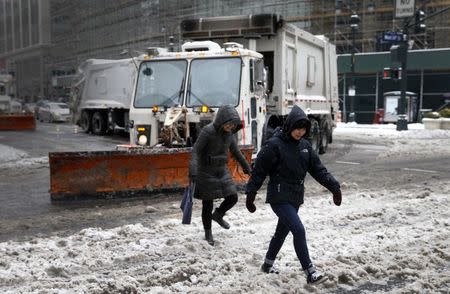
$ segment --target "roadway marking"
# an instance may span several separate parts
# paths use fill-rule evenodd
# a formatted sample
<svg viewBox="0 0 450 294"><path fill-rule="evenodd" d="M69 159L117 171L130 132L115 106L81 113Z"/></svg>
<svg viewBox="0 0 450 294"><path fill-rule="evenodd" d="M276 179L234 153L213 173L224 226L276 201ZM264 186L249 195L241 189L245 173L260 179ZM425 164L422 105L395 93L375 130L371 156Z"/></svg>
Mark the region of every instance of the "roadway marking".
<svg viewBox="0 0 450 294"><path fill-rule="evenodd" d="M403 170L410 171L424 172L427 173L437 173L437 171L429 170L418 169L412 168L402 168Z"/></svg>
<svg viewBox="0 0 450 294"><path fill-rule="evenodd" d="M367 149L363 151L367 152L376 153L380 153L383 151L381 150L375 150Z"/></svg>
<svg viewBox="0 0 450 294"><path fill-rule="evenodd" d="M346 164L353 165L358 165L361 163L356 162L352 162L340 161L336 161L336 163Z"/></svg>

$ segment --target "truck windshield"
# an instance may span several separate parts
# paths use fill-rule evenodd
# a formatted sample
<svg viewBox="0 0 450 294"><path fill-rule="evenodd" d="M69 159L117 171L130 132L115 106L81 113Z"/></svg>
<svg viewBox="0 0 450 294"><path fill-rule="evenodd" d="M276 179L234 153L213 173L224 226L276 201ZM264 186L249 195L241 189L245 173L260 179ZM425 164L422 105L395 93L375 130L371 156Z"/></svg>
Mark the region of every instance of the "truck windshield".
<svg viewBox="0 0 450 294"><path fill-rule="evenodd" d="M187 66L187 60L164 60L160 61L149 61L141 64L137 85L134 103L134 107L141 108L150 108L154 106L162 106L171 107L182 103L180 100L183 93L184 80Z"/></svg>
<svg viewBox="0 0 450 294"><path fill-rule="evenodd" d="M191 63L190 76L187 91L187 97L186 106L197 106L206 105L210 107L219 107L225 105L237 105L239 101L241 70L241 58L235 58L194 59Z"/></svg>

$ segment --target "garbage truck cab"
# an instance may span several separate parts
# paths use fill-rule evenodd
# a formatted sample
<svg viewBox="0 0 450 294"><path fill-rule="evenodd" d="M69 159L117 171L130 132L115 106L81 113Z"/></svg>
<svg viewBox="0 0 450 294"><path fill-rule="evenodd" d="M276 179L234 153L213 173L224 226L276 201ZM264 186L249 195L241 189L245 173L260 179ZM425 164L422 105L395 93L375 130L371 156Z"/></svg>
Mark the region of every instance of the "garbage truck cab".
<svg viewBox="0 0 450 294"><path fill-rule="evenodd" d="M199 41L182 44L182 52L169 52L155 48L148 48L148 54L140 57L138 76L130 110L130 144L151 147L188 147L193 145L202 127L212 122L218 109L225 105L233 105L240 115L243 127L237 134L238 145L253 145L256 152L260 147L264 120L266 112L265 88L263 56L257 52L245 49L238 43L225 43L222 47L212 41Z"/></svg>

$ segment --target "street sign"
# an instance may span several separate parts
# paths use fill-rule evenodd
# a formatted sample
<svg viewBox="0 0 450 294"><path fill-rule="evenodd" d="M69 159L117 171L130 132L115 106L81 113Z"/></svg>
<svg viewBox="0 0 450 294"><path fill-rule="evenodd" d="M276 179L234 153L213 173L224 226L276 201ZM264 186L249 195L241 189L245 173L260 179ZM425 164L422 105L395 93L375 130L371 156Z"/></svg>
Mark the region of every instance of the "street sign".
<svg viewBox="0 0 450 294"><path fill-rule="evenodd" d="M400 42L405 41L406 37L403 33L399 32L385 32L382 37L383 39L383 41L392 42Z"/></svg>
<svg viewBox="0 0 450 294"><path fill-rule="evenodd" d="M415 5L415 0L396 0L395 13L395 18L411 17L414 15Z"/></svg>

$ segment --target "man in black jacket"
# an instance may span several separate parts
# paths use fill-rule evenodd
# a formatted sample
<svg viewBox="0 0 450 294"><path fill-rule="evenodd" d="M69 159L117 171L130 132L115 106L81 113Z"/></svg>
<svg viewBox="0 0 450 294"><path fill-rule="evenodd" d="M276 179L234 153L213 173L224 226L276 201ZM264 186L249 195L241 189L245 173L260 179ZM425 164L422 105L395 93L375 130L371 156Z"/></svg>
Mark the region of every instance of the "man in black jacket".
<svg viewBox="0 0 450 294"><path fill-rule="evenodd" d="M202 220L205 232L205 238L210 245L214 246L214 241L211 228L211 221L214 220L225 229L229 229L230 225L223 218L226 212L232 208L238 201L237 190L227 166L228 150L242 167L245 174L250 174L250 167L245 158L239 149L234 134L242 128L241 120L237 112L233 106L223 106L218 111L213 123L209 124L202 129L197 140L194 145L189 170L190 179L196 182L196 189L194 193L194 197L202 200ZM224 201L220 205L213 213L213 199L224 198Z"/></svg>
<svg viewBox="0 0 450 294"><path fill-rule="evenodd" d="M255 197L267 175L270 177L267 189L266 203L270 204L272 209L278 218L276 230L270 242L264 263L261 268L265 273L279 273L273 266L276 257L283 244L286 237L289 232L293 233L294 245L297 256L306 275L308 283L319 283L324 281L328 278L323 274L318 272L312 263L309 255L304 227L298 215L298 211L304 197L304 179L307 172L318 182L332 192L334 203L339 207L342 198L339 183L327 170L322 164L318 156L313 150L311 144L305 138L309 132L311 123L301 108L294 106L287 118L282 128L277 129L258 154L252 174L247 184L246 189L247 198L246 203L247 208L251 213L256 210L254 203Z"/></svg>

